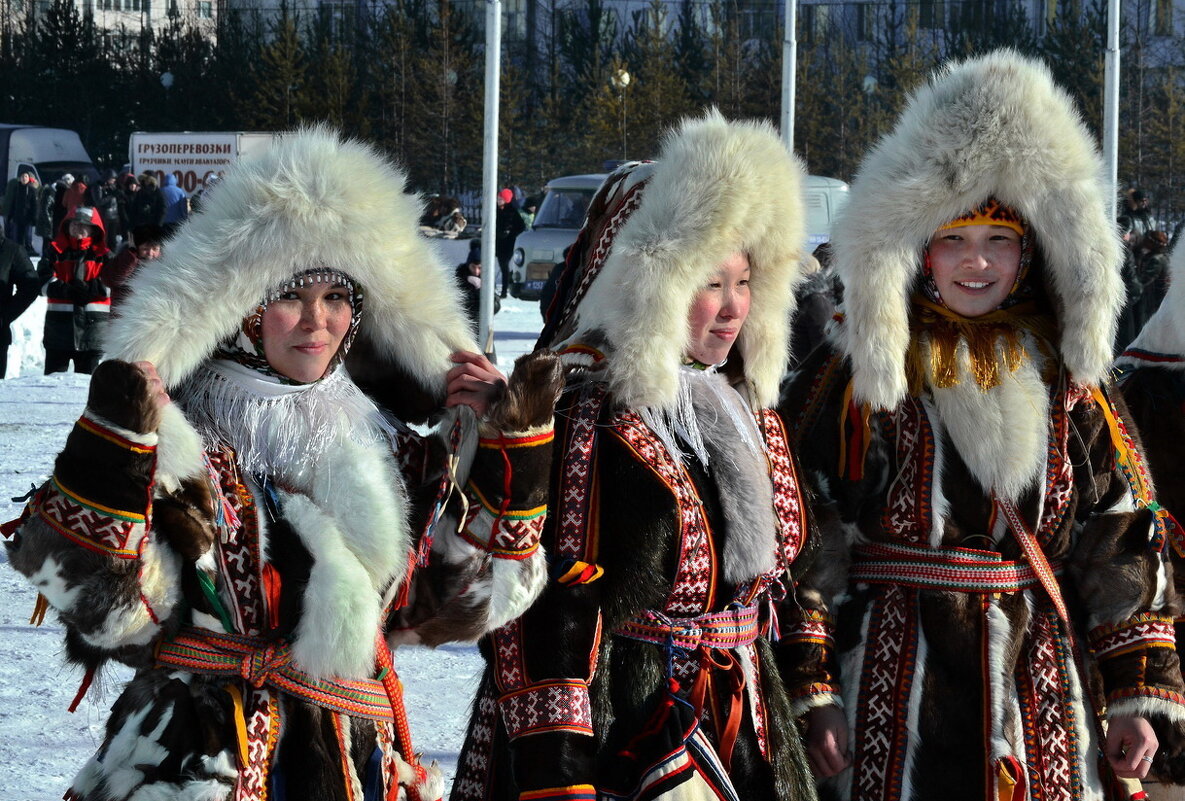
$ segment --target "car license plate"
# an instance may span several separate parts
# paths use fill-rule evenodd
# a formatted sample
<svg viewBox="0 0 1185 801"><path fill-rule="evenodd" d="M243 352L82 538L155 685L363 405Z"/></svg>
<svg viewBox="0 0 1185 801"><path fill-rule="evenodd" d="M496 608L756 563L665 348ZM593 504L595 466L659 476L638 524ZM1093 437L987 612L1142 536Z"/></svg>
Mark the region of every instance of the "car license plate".
<svg viewBox="0 0 1185 801"><path fill-rule="evenodd" d="M542 290L546 282L545 280L534 280L525 282L524 287L525 290L533 292L538 292Z"/></svg>

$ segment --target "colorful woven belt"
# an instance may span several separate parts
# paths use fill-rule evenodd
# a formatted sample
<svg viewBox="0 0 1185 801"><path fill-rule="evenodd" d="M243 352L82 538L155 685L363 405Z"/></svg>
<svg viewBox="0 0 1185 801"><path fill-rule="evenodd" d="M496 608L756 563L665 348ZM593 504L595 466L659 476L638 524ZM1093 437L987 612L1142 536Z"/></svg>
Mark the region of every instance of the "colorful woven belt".
<svg viewBox="0 0 1185 801"><path fill-rule="evenodd" d="M382 682L375 679L317 679L292 665L290 646L285 642L269 641L254 637L191 628L182 630L171 640L161 642L157 648L157 660L160 665L184 669L191 672L215 675L239 676L256 688L266 685L307 702L346 715L386 721L394 721L390 697Z"/></svg>
<svg viewBox="0 0 1185 801"><path fill-rule="evenodd" d="M628 620L614 632L628 638L661 645L670 645L689 652L699 648L720 649L732 649L751 644L758 637L758 606L744 606L702 615L694 618L672 618L653 610L648 610Z"/></svg>
<svg viewBox="0 0 1185 801"><path fill-rule="evenodd" d="M1006 561L998 553L958 548L928 548L898 544L878 543L853 548L853 561L849 575L851 582L900 585L920 589L931 589L975 593L1007 593L1041 586L1041 579L1028 561ZM1054 573L1061 573L1061 563L1055 560L1051 565Z"/></svg>

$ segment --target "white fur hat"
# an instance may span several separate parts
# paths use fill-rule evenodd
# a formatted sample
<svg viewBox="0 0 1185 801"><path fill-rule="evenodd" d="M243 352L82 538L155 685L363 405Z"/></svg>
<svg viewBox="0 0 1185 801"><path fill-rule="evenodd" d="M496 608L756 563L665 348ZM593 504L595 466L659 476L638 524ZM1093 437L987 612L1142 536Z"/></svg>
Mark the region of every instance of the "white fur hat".
<svg viewBox="0 0 1185 801"><path fill-rule="evenodd" d="M866 157L851 188L851 199L834 231L834 265L845 286L846 333L843 346L852 363L855 398L891 410L908 394L904 360L909 341L910 296L919 272L921 251L937 228L992 196L1022 213L1044 255L1045 275L1060 327L1060 355L1074 379L1091 384L1103 380L1110 360L1116 322L1125 295L1121 277L1122 251L1111 209L1111 194L1095 144L1068 95L1056 85L1046 67L1011 50L1004 50L945 67L915 93L894 130Z"/></svg>
<svg viewBox="0 0 1185 801"><path fill-rule="evenodd" d="M760 406L773 405L789 355L789 325L794 306L793 288L804 241L803 170L769 124L762 122L729 122L713 109L702 118L686 120L665 138L657 162L629 165L612 174L599 193L616 223L594 217L599 204L595 199L582 238L588 240L574 282L580 284L595 253L604 258L599 271L583 293L571 300L550 346L557 350L582 343L605 353L608 384L618 403L632 408L668 406L676 401L679 370L689 343L688 315L695 296L726 257L739 250L746 252L751 264L751 307L736 345L743 359L746 377Z"/></svg>
<svg viewBox="0 0 1185 801"><path fill-rule="evenodd" d="M167 387L175 387L232 334L271 288L309 267L328 266L349 274L363 289L365 306L354 351L365 354L370 378L387 381L393 373L416 382L420 390L442 398L449 354L456 349L475 350L452 277L416 229L420 211L417 197L405 193L406 175L368 145L344 139L326 127L316 127L285 135L261 155L236 162L206 199L201 212L190 217L165 244L162 258L138 270L130 284L131 294L108 330L107 357L153 362Z"/></svg>

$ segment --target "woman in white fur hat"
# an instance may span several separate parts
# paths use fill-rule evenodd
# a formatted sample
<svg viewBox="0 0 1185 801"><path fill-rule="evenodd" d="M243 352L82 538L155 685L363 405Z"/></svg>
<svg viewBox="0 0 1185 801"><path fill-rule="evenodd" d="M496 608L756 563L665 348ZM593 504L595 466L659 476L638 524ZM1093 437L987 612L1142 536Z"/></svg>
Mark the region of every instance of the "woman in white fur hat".
<svg viewBox="0 0 1185 801"><path fill-rule="evenodd" d="M556 415L557 459L544 538L552 577L539 601L525 616L496 632L488 645L488 668L453 788L452 801L487 799L809 799L815 796L796 731L785 676L799 695L815 678L790 669L800 628L790 572L809 542L794 463L779 418L771 410L788 355L789 319L803 241L802 170L767 124L727 122L716 113L685 122L667 137L656 163L628 163L610 175L591 203L584 227L571 252L541 342L561 354L568 378Z"/></svg>
<svg viewBox="0 0 1185 801"><path fill-rule="evenodd" d="M419 212L402 173L368 147L316 128L286 136L261 156L236 163L202 210L179 230L156 269L139 272L90 389L87 407L57 461L52 479L36 491L7 544L10 564L33 581L66 628L67 656L91 674L112 658L138 669L112 709L103 745L77 776L67 797L78 800L303 798L327 801L440 798L443 786L436 766L421 766L412 747L390 648L399 643L470 640L518 615L540 591L545 572L539 547L559 368L553 356L529 360L507 386L475 349L451 277L415 232ZM430 436L416 435L404 422L453 406ZM485 415L479 426L467 407Z"/></svg>
<svg viewBox="0 0 1185 801"><path fill-rule="evenodd" d="M1119 404L1106 385L1111 345L1122 297L1121 254L1097 151L1069 98L1039 64L1005 51L946 67L914 95L897 126L864 161L835 234L835 263L845 288L843 318L788 385L782 404L818 502L815 507L832 558L801 578L799 598L828 629L814 655L834 678L820 687L809 720L809 753L828 797L903 799L1093 799L1117 797L1116 777L1139 778L1161 757L1156 731L1167 735L1185 723L1185 705L1172 628L1177 601L1167 581L1164 532Z"/></svg>

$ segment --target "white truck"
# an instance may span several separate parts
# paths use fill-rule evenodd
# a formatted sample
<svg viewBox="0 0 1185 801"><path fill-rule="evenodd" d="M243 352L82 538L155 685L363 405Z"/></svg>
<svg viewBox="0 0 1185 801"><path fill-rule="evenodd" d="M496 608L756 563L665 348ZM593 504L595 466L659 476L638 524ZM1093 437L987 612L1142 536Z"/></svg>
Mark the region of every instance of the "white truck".
<svg viewBox="0 0 1185 801"><path fill-rule="evenodd" d="M0 124L0 186L25 171L34 174L42 185L50 184L66 172L90 182L98 174L77 133L73 130L13 124Z"/></svg>
<svg viewBox="0 0 1185 801"><path fill-rule="evenodd" d="M200 189L211 174L221 177L226 168L238 158L266 150L279 135L271 133L231 132L133 132L129 141L129 161L134 174L139 175L145 172L155 175L162 186L166 175L176 175L179 187L189 195Z"/></svg>

